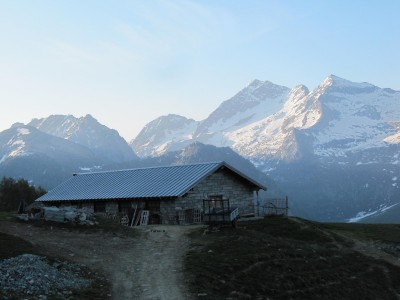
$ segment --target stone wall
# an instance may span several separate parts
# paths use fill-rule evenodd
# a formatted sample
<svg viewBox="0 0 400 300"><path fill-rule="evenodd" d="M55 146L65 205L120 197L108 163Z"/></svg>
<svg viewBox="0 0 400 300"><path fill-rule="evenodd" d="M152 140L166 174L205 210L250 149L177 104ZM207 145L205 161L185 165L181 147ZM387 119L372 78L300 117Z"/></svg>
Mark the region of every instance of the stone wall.
<svg viewBox="0 0 400 300"><path fill-rule="evenodd" d="M176 224L176 201L180 202L179 201L179 199L177 200L164 200L160 202L160 207L161 223L164 224Z"/></svg>
<svg viewBox="0 0 400 300"><path fill-rule="evenodd" d="M94 213L94 207L93 202L87 202L89 203L84 202L81 207L86 209L87 210L92 213Z"/></svg>
<svg viewBox="0 0 400 300"><path fill-rule="evenodd" d="M114 201L110 202L106 202L106 205L105 210L107 214L116 215L118 214L118 203Z"/></svg>
<svg viewBox="0 0 400 300"><path fill-rule="evenodd" d="M203 209L203 200L210 196L217 195L222 195L224 199L230 199L230 207L238 207L240 214L254 213L254 195L253 188L241 178L227 169L222 169L210 175L196 186L184 196L176 201L176 206L183 209L188 208L196 208Z"/></svg>

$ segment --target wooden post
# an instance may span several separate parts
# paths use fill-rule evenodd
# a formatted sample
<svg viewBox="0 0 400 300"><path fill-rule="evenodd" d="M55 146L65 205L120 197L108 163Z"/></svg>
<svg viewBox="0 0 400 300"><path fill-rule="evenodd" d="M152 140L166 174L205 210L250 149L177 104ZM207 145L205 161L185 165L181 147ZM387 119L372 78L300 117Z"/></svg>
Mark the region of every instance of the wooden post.
<svg viewBox="0 0 400 300"><path fill-rule="evenodd" d="M222 208L222 214L223 224L225 221L225 214L224 207L224 203L223 196L221 200Z"/></svg>
<svg viewBox="0 0 400 300"><path fill-rule="evenodd" d="M257 214L258 218L260 215L259 211L260 207L259 198L259 193L257 189L256 193L257 203Z"/></svg>
<svg viewBox="0 0 400 300"><path fill-rule="evenodd" d="M286 203L285 208L285 215L288 216L288 196L286 196L285 201L286 199L285 203L286 201L285 205Z"/></svg>

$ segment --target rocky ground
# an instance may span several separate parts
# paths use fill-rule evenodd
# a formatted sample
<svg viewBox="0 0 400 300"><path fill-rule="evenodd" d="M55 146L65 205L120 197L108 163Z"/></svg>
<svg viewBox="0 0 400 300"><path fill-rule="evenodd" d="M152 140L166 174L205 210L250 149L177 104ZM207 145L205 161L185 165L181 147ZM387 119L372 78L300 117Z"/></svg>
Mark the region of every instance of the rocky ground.
<svg viewBox="0 0 400 300"><path fill-rule="evenodd" d="M80 265L69 263L65 261L49 261L46 257L30 254L25 254L0 261L0 288L3 299L10 299L17 295L24 295L24 298L31 297L39 299L46 299L53 296L60 297L66 299L72 296L73 292L70 289L80 289L89 287L93 282L89 279L84 278L83 270Z"/></svg>

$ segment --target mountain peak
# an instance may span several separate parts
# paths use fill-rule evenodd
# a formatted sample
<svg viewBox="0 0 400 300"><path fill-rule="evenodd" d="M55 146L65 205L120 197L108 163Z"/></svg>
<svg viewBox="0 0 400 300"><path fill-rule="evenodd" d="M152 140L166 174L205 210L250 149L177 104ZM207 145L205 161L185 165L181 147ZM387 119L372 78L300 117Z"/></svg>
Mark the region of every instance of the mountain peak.
<svg viewBox="0 0 400 300"><path fill-rule="evenodd" d="M174 126L180 126L186 123L189 123L196 122L195 120L187 118L183 116L175 114L167 114L169 115L164 115L157 118L150 122L144 127L149 128L150 128L156 125L161 125L165 127Z"/></svg>
<svg viewBox="0 0 400 300"><path fill-rule="evenodd" d="M92 115L88 114L86 116L77 118L72 115L52 115L46 118L38 119L33 119L28 125L35 127L41 131L51 135L66 139L86 147L91 150L96 154L109 160L115 162L128 161L136 158L136 156L123 138L119 136L118 132L99 123Z"/></svg>
<svg viewBox="0 0 400 300"><path fill-rule="evenodd" d="M358 83L347 80L332 74L326 78L320 86L320 88L326 89L327 88L332 87L340 89L347 89L349 88L362 90L363 89L376 89L377 87L369 83L365 82Z"/></svg>
<svg viewBox="0 0 400 300"><path fill-rule="evenodd" d="M90 114L86 114L84 118L83 116L83 119L86 119L98 121Z"/></svg>
<svg viewBox="0 0 400 300"><path fill-rule="evenodd" d="M322 85L325 86L331 86L336 85L334 86L343 85L348 85L352 83L352 82L342 78L333 74L331 74L323 81Z"/></svg>
<svg viewBox="0 0 400 300"><path fill-rule="evenodd" d="M26 125L20 122L17 122L13 124L12 123L11 128L17 128L25 126Z"/></svg>
<svg viewBox="0 0 400 300"><path fill-rule="evenodd" d="M260 80L256 79L252 81L242 90L246 90L252 92L261 88L264 90L280 91L285 90L289 90L287 87L275 84L269 81L262 81Z"/></svg>
<svg viewBox="0 0 400 300"><path fill-rule="evenodd" d="M250 81L247 86L248 87L253 88L257 88L263 84L265 82L258 79L253 79L255 80Z"/></svg>

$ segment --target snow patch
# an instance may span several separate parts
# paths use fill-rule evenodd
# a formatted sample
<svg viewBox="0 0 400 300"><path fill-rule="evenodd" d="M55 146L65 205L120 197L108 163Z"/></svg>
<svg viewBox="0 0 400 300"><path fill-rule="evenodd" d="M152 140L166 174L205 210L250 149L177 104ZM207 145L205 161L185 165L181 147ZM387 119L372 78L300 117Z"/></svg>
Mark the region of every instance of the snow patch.
<svg viewBox="0 0 400 300"><path fill-rule="evenodd" d="M378 215L395 206L400 204L400 203L398 203L388 206L384 205L379 208L378 210L374 211L370 212L372 211L367 212L363 211L359 212L356 216L347 220L348 223L355 223L360 221L365 218L369 216L376 215Z"/></svg>
<svg viewBox="0 0 400 300"><path fill-rule="evenodd" d="M8 157L7 155L8 154L4 155L3 156L0 160L0 164L4 162L4 160L5 162Z"/></svg>
<svg viewBox="0 0 400 300"><path fill-rule="evenodd" d="M391 144L400 144L400 132L398 133L397 133L393 135L389 136L385 138L384 137L384 142Z"/></svg>
<svg viewBox="0 0 400 300"><path fill-rule="evenodd" d="M88 172L92 171L92 168L90 167L80 167L78 168L82 171Z"/></svg>
<svg viewBox="0 0 400 300"><path fill-rule="evenodd" d="M28 128L18 128L17 131L19 135L26 135L30 134L30 132Z"/></svg>

